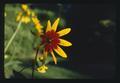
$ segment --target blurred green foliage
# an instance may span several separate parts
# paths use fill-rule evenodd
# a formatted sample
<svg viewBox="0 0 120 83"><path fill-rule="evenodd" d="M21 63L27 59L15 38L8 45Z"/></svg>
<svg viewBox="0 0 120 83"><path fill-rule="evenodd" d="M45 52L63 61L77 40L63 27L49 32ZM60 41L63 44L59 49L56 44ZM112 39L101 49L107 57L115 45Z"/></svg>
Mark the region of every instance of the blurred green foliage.
<svg viewBox="0 0 120 83"><path fill-rule="evenodd" d="M35 52L34 47L35 47L40 43L40 39L41 38L37 39L36 38L31 32L34 28L35 27L31 24L22 24L19 31L18 32L11 44L7 51L4 55L4 68L5 78L21 78L23 76L25 78L31 78L32 68L32 60L33 60L35 56ZM16 29L18 24L15 20L17 15L20 10L20 5L18 4L6 4L5 7L5 11L7 14L7 16L5 17L4 32L5 36L4 40L5 42L4 49L13 34L14 33ZM52 61L53 63L53 61L50 55L46 62L46 65L47 63L49 68L47 72L48 73L43 74L39 73L36 71L35 72L35 78L45 78L49 79L50 78L57 79L61 79L70 78L68 79L78 78L83 79L81 78L86 78L85 76L81 75L78 74L74 72L67 69L58 67L54 65L54 66L48 64L48 63ZM55 12L47 10L44 10L38 9L37 8L32 11L35 11L38 15L39 13L39 19L41 19L43 20L40 20L42 25L45 26L48 19L52 20L53 21L56 17L56 16ZM66 21L63 18L59 24L59 27L62 27L62 23ZM58 62L63 61L65 60L57 56ZM41 18L41 16L42 14L46 16L48 18L44 19ZM23 70L21 69L26 68ZM20 76L17 76L18 75Z"/></svg>
<svg viewBox="0 0 120 83"><path fill-rule="evenodd" d="M111 20L107 19L103 20L100 20L99 23L103 26L107 28L113 24L113 22Z"/></svg>

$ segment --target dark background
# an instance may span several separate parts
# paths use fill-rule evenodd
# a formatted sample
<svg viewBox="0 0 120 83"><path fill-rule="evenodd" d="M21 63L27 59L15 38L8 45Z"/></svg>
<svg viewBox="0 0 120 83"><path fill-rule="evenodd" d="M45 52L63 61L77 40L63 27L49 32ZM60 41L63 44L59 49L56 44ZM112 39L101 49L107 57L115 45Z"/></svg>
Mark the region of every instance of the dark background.
<svg viewBox="0 0 120 83"><path fill-rule="evenodd" d="M116 58L115 53L115 34L116 26L115 28L116 16L116 6L112 4L44 4L36 5L37 4L33 5L35 7L48 9L54 11L60 16L65 18L67 23L67 27L71 27L72 29L71 33L65 38L73 43L73 46L68 48L65 48L65 50L68 55L68 61L59 64L59 66L63 66L69 69L71 69L79 73L88 75L89 76L96 78L114 78L115 74L116 66L115 62ZM103 26L98 22L101 20L105 20L103 19L108 19L112 21L114 24L107 27L107 28Z"/></svg>

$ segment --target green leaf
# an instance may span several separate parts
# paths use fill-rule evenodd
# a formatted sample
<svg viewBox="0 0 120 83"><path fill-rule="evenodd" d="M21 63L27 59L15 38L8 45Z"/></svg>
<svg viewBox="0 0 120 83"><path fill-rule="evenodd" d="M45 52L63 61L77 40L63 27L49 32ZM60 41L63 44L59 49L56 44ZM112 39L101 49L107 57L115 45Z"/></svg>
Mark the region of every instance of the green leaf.
<svg viewBox="0 0 120 83"><path fill-rule="evenodd" d="M56 66L48 65L48 69L46 73L40 73L36 71L34 73L34 78L37 79L91 79L91 78L85 75L79 74L78 73L64 68L58 67ZM31 68L27 68L25 69L20 73L24 75L22 76L24 76L29 79L31 79L32 69ZM17 69L21 69L21 68L20 66L14 69L17 71L19 70Z"/></svg>
<svg viewBox="0 0 120 83"><path fill-rule="evenodd" d="M104 20L100 20L99 23L103 26L107 28L108 27L112 24L112 21L108 19Z"/></svg>
<svg viewBox="0 0 120 83"><path fill-rule="evenodd" d="M38 73L40 74L42 78L55 79L84 79L89 78L87 76L79 74L76 72L63 68L55 66L49 65L48 64L48 69L46 73L42 74L43 73Z"/></svg>
<svg viewBox="0 0 120 83"><path fill-rule="evenodd" d="M22 63L19 61L10 61L12 62L5 63L4 68L5 78L10 78L13 74L13 68L15 68L20 64Z"/></svg>
<svg viewBox="0 0 120 83"><path fill-rule="evenodd" d="M21 79L25 79L25 75L24 77L21 73L14 70L13 71L13 75L9 77L12 79L17 78Z"/></svg>
<svg viewBox="0 0 120 83"><path fill-rule="evenodd" d="M12 69L9 67L5 68L4 66L5 71L4 69L5 78L10 78L13 74Z"/></svg>

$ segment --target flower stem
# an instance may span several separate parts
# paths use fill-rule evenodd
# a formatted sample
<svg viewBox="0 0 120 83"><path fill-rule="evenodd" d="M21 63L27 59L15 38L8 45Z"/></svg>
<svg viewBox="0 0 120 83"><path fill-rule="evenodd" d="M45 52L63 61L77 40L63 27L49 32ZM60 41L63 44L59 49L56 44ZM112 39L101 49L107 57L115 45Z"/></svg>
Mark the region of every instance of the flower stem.
<svg viewBox="0 0 120 83"><path fill-rule="evenodd" d="M5 52L9 49L8 48L12 42L20 28L21 24L21 20L18 25L16 30L10 39L7 45L6 45L4 53L7 53Z"/></svg>
<svg viewBox="0 0 120 83"><path fill-rule="evenodd" d="M36 51L35 61L33 63L32 73L32 77L34 80L34 74L35 64L37 60L37 57L39 49L38 47Z"/></svg>

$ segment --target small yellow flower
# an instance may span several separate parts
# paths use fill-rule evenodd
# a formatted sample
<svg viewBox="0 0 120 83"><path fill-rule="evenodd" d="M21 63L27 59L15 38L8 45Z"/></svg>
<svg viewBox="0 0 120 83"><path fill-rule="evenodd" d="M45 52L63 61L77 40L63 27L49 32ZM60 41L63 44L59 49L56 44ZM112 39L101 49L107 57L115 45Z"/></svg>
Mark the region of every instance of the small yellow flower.
<svg viewBox="0 0 120 83"><path fill-rule="evenodd" d="M43 31L42 30L43 26L40 24L40 20L35 16L34 17L33 15L32 20L34 24L36 29L37 29L38 33L39 36Z"/></svg>
<svg viewBox="0 0 120 83"><path fill-rule="evenodd" d="M22 16L22 17L21 21L26 24L30 22L30 18L27 16Z"/></svg>
<svg viewBox="0 0 120 83"><path fill-rule="evenodd" d="M29 10L28 7L26 4L22 4L21 7L21 8L24 10L19 12L17 17L16 18L17 23L19 21L21 21L22 23L26 23L26 24L30 22L31 20L30 16L31 14L30 8Z"/></svg>
<svg viewBox="0 0 120 83"><path fill-rule="evenodd" d="M60 18L57 18L57 19L53 24L51 27L51 23L48 19L48 22L45 34L40 36L42 37L42 44L46 47L44 49L47 55L47 53L50 53L52 55L54 63L57 64L57 60L55 56L53 51L54 51L59 55L64 58L67 58L67 54L63 51L61 47L59 47L59 45L67 47L70 46L72 46L72 42L71 44L69 41L59 38L67 34L71 31L71 28L67 28L60 31L56 32L57 28Z"/></svg>
<svg viewBox="0 0 120 83"><path fill-rule="evenodd" d="M22 4L21 7L25 12L28 8L28 5L24 4Z"/></svg>
<svg viewBox="0 0 120 83"><path fill-rule="evenodd" d="M19 12L17 17L16 20L17 21L19 21L21 19L22 13L23 12Z"/></svg>
<svg viewBox="0 0 120 83"><path fill-rule="evenodd" d="M47 66L43 65L39 67L38 66L37 71L40 73L46 73L46 70L49 68Z"/></svg>
<svg viewBox="0 0 120 83"><path fill-rule="evenodd" d="M37 17L32 17L33 22L35 25L39 23L39 21Z"/></svg>

